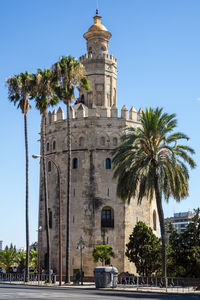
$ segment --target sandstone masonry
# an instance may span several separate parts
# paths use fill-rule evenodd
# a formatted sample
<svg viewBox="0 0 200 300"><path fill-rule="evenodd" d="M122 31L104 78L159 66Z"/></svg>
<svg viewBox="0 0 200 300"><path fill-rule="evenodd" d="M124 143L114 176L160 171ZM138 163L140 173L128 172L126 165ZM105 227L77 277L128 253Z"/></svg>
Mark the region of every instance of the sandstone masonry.
<svg viewBox="0 0 200 300"><path fill-rule="evenodd" d="M92 277L94 265L92 257L93 247L100 244L108 244L112 246L116 256L111 262L120 272L125 271L136 273L135 266L125 257L126 244L135 225L139 220L143 221L154 229L154 233L158 232L158 221L155 201L150 203L144 199L141 205L137 205L137 199L131 199L130 205L123 202L116 196L116 182L113 178L113 173L110 153L119 143L123 128L139 126L138 117L141 111L137 112L133 106L130 110L124 105L119 116L117 106L117 59L108 53L108 45L111 34L101 23L101 17L97 14L94 18L94 23L84 35L87 42L87 54L80 57L81 63L85 66L88 78L91 82L92 91L81 91L78 103L71 107L72 139L72 177L70 205L70 253L71 277L74 269L80 269L80 251L76 248L81 235L87 247L83 251L83 263L85 276ZM60 107L57 111L49 112L47 120L47 135L46 154L59 165L61 173L63 220L63 271L65 271L66 233L66 224L67 156L67 126L63 111ZM58 245L59 217L57 172L51 162L47 162L48 180L48 194L52 268L57 274L58 270L58 258L59 252ZM39 225L42 229L38 234L40 257L40 266L45 265L46 242L44 208L42 170L40 170Z"/></svg>

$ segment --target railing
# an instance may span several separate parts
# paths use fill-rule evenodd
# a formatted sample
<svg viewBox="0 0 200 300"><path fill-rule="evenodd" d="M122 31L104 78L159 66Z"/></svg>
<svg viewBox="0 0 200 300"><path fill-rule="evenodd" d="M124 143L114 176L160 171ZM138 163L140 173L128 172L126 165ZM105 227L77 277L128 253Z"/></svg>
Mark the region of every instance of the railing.
<svg viewBox="0 0 200 300"><path fill-rule="evenodd" d="M120 275L118 277L118 285L119 287L128 288L134 288L137 290L154 290L156 291L161 290L169 292L181 292L185 293L192 292L198 287L200 286L200 278L175 278L169 277L165 278L161 277L146 277L127 275L125 274L124 276Z"/></svg>
<svg viewBox="0 0 200 300"><path fill-rule="evenodd" d="M17 273L0 273L0 282L12 282L25 283L25 274ZM29 274L29 283L41 285L48 283L48 278L50 277L46 274ZM51 284L56 284L56 275L52 274L51 277Z"/></svg>

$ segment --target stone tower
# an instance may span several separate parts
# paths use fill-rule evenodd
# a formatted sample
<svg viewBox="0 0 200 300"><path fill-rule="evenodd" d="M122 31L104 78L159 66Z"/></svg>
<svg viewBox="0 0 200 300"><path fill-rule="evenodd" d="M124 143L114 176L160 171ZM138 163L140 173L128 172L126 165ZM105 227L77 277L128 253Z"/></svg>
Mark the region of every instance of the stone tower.
<svg viewBox="0 0 200 300"><path fill-rule="evenodd" d="M100 244L108 244L112 246L116 256L111 262L120 272L125 271L136 273L134 265L129 262L125 255L126 245L135 224L140 220L153 228L154 232L158 233L156 204L144 200L141 206L137 206L137 199L131 199L130 205L123 202L116 196L116 182L113 178L112 162L110 153L119 143L123 128L129 126L135 127L139 126L138 117L139 113L132 107L129 112L125 104L122 108L120 116L118 116L117 101L117 59L108 53L108 47L111 34L101 23L101 18L97 13L94 19L94 23L84 35L87 42L87 54L80 57L81 63L85 66L88 78L91 82L92 91L81 91L78 103L71 107L72 139L72 178L70 204L70 262L71 276L74 270L80 268L80 251L76 249L81 235L87 247L83 252L83 262L84 272L87 279L92 278L94 265L92 257L93 247ZM46 155L55 161L60 168L61 174L63 218L63 270L65 270L66 236L66 198L67 180L66 176L67 164L67 141L66 122L63 111L60 107L57 111L49 112L47 122L47 134ZM48 170L48 178L49 218L51 246L52 268L58 273L58 229L59 219L57 171L49 160L47 164ZM46 244L43 190L42 169L40 175L39 224L43 230L39 231L38 237L41 266L45 263Z"/></svg>
<svg viewBox="0 0 200 300"><path fill-rule="evenodd" d="M80 58L81 63L84 65L87 72L88 79L92 82L92 91L84 93L85 103L90 109L94 104L98 107L106 107L108 108L114 105L116 106L116 99L117 77L117 60L113 56L108 54L109 39L111 38L111 34L101 23L101 18L97 13L94 19L94 23L84 35L84 37L87 41L87 51L88 53Z"/></svg>

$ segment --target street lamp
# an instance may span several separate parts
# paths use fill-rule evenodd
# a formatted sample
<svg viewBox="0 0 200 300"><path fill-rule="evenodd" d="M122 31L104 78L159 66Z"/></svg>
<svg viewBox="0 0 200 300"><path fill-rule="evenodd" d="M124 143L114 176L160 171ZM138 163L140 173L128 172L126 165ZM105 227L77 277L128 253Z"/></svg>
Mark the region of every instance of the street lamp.
<svg viewBox="0 0 200 300"><path fill-rule="evenodd" d="M39 279L40 269L40 243L42 228L42 226L40 226L39 225L38 230L36 230L38 233L38 259L37 263L38 273L38 277Z"/></svg>
<svg viewBox="0 0 200 300"><path fill-rule="evenodd" d="M62 284L62 212L61 195L61 185L60 174L60 170L58 166L55 162L55 161L50 158L51 157L44 156L44 158L52 162L55 167L56 167L57 171L58 180L59 192L59 286L63 285ZM43 157L40 155L32 155L32 157L35 159Z"/></svg>
<svg viewBox="0 0 200 300"><path fill-rule="evenodd" d="M80 261L81 277L81 285L83 285L83 261L82 254L82 250L86 248L85 243L83 240L82 236L81 236L79 241L77 245L77 249L81 250L80 251Z"/></svg>

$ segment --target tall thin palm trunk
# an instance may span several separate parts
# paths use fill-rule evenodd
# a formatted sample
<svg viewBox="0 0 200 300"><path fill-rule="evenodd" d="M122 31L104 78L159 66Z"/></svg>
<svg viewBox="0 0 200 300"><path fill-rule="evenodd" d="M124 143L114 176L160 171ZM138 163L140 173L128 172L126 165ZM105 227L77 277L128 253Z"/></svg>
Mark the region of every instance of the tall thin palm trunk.
<svg viewBox="0 0 200 300"><path fill-rule="evenodd" d="M158 178L156 175L155 182L155 187L156 201L158 213L160 226L161 233L162 247L162 275L165 279L167 276L167 267L166 263L167 259L166 252L166 237L164 219L164 215L162 205L162 201L161 196L158 185Z"/></svg>
<svg viewBox="0 0 200 300"><path fill-rule="evenodd" d="M67 143L68 157L67 176L67 216L66 225L67 223L66 230L66 278L65 282L68 283L70 283L70 201L71 181L71 129L70 110L70 102L68 99L67 104Z"/></svg>
<svg viewBox="0 0 200 300"><path fill-rule="evenodd" d="M42 117L42 137L41 135L42 143L42 160L43 170L44 188L44 193L45 211L45 219L46 231L47 249L47 269L49 284L51 281L51 274L50 270L51 266L51 254L50 241L49 224L48 205L48 201L47 182L46 164L45 153L46 135L46 117L44 114Z"/></svg>
<svg viewBox="0 0 200 300"><path fill-rule="evenodd" d="M28 174L29 168L28 149L28 143L27 124L27 116L28 115L24 114L24 127L25 143L25 147L26 165L26 202L25 206L26 206L25 214L26 222L26 269L25 278L25 282L28 282L29 280L29 178Z"/></svg>

